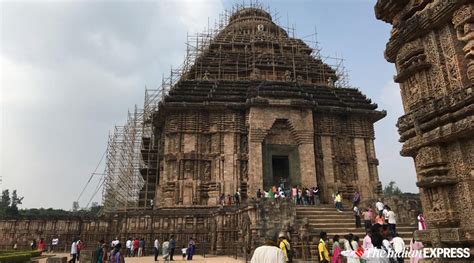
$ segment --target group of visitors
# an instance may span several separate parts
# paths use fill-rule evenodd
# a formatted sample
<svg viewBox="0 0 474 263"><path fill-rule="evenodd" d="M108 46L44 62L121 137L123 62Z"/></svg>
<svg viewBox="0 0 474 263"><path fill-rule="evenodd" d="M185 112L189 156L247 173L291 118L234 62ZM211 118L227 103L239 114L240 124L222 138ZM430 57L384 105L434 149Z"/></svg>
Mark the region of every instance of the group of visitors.
<svg viewBox="0 0 474 263"><path fill-rule="evenodd" d="M241 201L241 195L240 190L237 190L233 195L229 194L227 194L227 196L223 193L222 192L219 196L219 204L223 206L226 205L228 206L233 205L240 205Z"/></svg>
<svg viewBox="0 0 474 263"><path fill-rule="evenodd" d="M128 238L126 242L126 257L141 257L144 255L145 243L144 239L143 238L137 239L139 238Z"/></svg>
<svg viewBox="0 0 474 263"><path fill-rule="evenodd" d="M140 257L145 255L145 242L144 238L129 238L125 241L125 245L124 247L117 236L115 239L111 241L109 247L104 240L100 240L96 248L96 263L124 263L126 257ZM153 243L153 250L154 260L157 261L161 251L162 258L164 262L174 261L173 257L175 253L177 241L172 234L169 239L164 239L161 244L158 238L156 238ZM191 238L186 246L182 246L181 252L182 254L183 260L192 260L196 250L196 244L193 238ZM67 262L74 263L79 260L80 250L84 247L83 242L77 238L73 240L71 247L71 259Z"/></svg>
<svg viewBox="0 0 474 263"><path fill-rule="evenodd" d="M309 188L303 188L297 185L291 187L291 188L286 189L284 183L281 183L278 187L274 185L267 190L269 191L263 191L260 189L257 190L256 195L257 199L266 198L277 200L285 199L290 198L298 205L316 205L320 203L320 190L317 186Z"/></svg>
<svg viewBox="0 0 474 263"><path fill-rule="evenodd" d="M74 263L80 259L80 254L81 250L85 247L84 243L78 238L74 238L71 244L71 251L70 249L71 259L67 262L72 263L70 262Z"/></svg>
<svg viewBox="0 0 474 263"><path fill-rule="evenodd" d="M294 251L287 236L284 232L280 232L277 236L277 232L268 232L265 238L265 244L257 248L254 252L250 262L253 263L293 263Z"/></svg>
<svg viewBox="0 0 474 263"><path fill-rule="evenodd" d="M53 237L50 241L49 245L48 246L44 238L39 238L38 240L34 239L31 240L30 245L31 250L38 250L42 252L46 252L48 251L52 253L56 250L59 244L59 239L57 236L53 236ZM18 243L16 240L13 245L13 249L16 250L18 247Z"/></svg>

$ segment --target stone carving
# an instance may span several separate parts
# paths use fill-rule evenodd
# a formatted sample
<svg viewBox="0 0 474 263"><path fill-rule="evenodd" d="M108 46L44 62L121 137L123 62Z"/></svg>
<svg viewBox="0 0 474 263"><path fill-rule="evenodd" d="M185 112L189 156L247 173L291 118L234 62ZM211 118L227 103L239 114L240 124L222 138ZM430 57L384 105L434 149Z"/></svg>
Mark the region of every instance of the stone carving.
<svg viewBox="0 0 474 263"><path fill-rule="evenodd" d="M468 63L467 68L467 75L470 81L474 81L474 4L470 3L462 6L454 13L453 18L453 23L456 30L457 39L465 43L463 50L465 53L465 57Z"/></svg>
<svg viewBox="0 0 474 263"><path fill-rule="evenodd" d="M461 235L457 233L472 232L474 212L466 207L473 206L472 193L472 171L474 140L472 136L474 129L472 122L474 117L472 86L474 75L474 4L464 0L418 1L378 0L375 8L377 17L393 25L392 34L384 54L388 61L396 63L399 83L402 90L405 113L398 121L400 140L403 144L402 155L414 157L418 180L417 185L422 188L421 197L424 211L428 225L429 233L416 234L425 242L433 246L454 247L461 243L467 244L473 250L474 240L472 236ZM406 74L406 70L412 67L406 63L414 58L425 59L420 55L422 48L429 67ZM463 211L461 217L458 211Z"/></svg>
<svg viewBox="0 0 474 263"><path fill-rule="evenodd" d="M202 173L202 177L201 179L205 181L209 181L211 178L211 165L209 161L205 161L204 163L203 161Z"/></svg>

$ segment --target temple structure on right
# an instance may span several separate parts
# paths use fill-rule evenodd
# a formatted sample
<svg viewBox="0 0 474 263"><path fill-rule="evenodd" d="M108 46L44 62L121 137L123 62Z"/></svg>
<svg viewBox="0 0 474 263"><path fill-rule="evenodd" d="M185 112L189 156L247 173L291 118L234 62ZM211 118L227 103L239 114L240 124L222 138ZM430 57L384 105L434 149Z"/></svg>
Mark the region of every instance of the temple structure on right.
<svg viewBox="0 0 474 263"><path fill-rule="evenodd" d="M375 9L376 17L393 25L390 38L385 51L385 58L396 65L397 75L393 78L400 86L405 114L399 118L397 125L403 147L401 152L402 156L410 156L414 158L417 174L417 184L420 189L424 213L428 224L427 231L417 231L416 238L436 247L470 247L473 254L474 236L474 117L474 97L473 92L474 70L474 2L467 0L378 0Z"/></svg>

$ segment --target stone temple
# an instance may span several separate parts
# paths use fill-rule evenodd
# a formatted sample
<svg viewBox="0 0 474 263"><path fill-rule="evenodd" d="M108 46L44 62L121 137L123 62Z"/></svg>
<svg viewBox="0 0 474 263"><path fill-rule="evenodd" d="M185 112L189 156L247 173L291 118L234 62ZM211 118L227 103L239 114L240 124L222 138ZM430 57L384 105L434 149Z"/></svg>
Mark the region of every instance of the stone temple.
<svg viewBox="0 0 474 263"><path fill-rule="evenodd" d="M178 72L171 70L171 77L165 81L159 90L147 90L143 109L129 113L126 126L117 126L110 136L107 152L103 200L104 213L97 217L17 218L0 219L0 246L9 246L16 240L20 247L28 247L31 239L41 237L48 240L57 235L66 243L76 237L91 245L101 239L110 240L117 237L122 241L129 237L143 237L148 247L155 238L164 239L173 234L178 241L178 246L185 245L192 236L196 241L199 253L206 253L249 256L256 247L262 244L266 231L275 230L288 232L299 259L315 259L319 232L325 230L330 235L344 235L350 232L362 237L365 233L364 228L354 229L354 219L351 211L338 213L331 203L314 206L295 206L292 201L255 200L257 189L267 190L283 181L286 186L320 187L322 202L332 203L331 194L339 190L347 200L358 189L361 193L363 206L381 196L374 141L374 123L387 115L384 111L377 110L377 106L357 89L341 85L341 75L335 68L324 62L314 49L276 24L269 13L258 7L244 7L233 11L218 30L206 33L188 43L187 52L188 58ZM413 227L402 225L412 223L420 206L416 201L389 203L400 216L399 231L407 241L411 238ZM220 205L218 201L221 194L232 196L237 191L241 192L242 205Z"/></svg>
<svg viewBox="0 0 474 263"><path fill-rule="evenodd" d="M334 87L338 77L335 70L313 55L313 49L299 39L290 37L287 32L273 22L270 14L260 8L243 8L232 14L227 25L214 36L189 68L173 86L153 114L153 137L157 146L153 161L155 174L151 183L156 183L155 193L151 194L156 208L183 206L216 206L220 193L233 195L239 189L243 197L255 197L257 189L268 189L273 185L278 185L281 178L289 185L299 185L305 187L320 186L325 202L335 190L352 195L357 188L365 199L377 197L381 190L377 169L377 162L374 145L374 123L385 116L385 112L376 110L378 106L356 89ZM142 193L142 204L148 203Z"/></svg>

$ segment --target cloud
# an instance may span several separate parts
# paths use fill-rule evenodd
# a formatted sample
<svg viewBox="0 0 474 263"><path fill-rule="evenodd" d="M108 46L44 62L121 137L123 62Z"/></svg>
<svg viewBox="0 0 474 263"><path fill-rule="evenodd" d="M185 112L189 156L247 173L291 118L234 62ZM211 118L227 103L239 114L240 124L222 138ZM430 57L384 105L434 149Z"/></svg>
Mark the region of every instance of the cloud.
<svg viewBox="0 0 474 263"><path fill-rule="evenodd" d="M201 25L207 25L208 17L213 18L223 10L221 1L188 1L130 2L101 1L95 2L2 2L1 49L1 146L1 174L3 178L2 188L18 189L19 193L25 196L24 207L53 207L70 208L105 150L108 130L125 121L128 108L143 104L144 87L156 88L161 81L161 76L168 73L171 64L178 66L183 60L185 49L186 33L201 30ZM81 206L86 204L94 187L80 200ZM97 184L99 178L94 178L92 185Z"/></svg>

